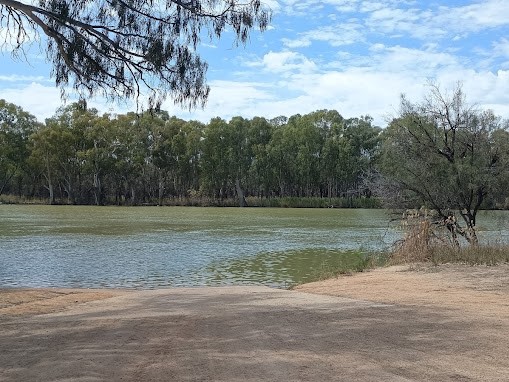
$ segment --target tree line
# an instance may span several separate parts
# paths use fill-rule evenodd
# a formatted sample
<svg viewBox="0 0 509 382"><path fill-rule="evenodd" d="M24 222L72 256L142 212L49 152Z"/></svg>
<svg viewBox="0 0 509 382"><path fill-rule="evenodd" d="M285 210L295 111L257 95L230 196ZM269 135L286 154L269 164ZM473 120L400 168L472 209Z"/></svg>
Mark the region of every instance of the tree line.
<svg viewBox="0 0 509 382"><path fill-rule="evenodd" d="M81 204L116 204L123 205L191 203L204 199L219 205L224 201L234 199L237 205L246 205L246 200L290 197L327 198L331 200L338 197L371 198L371 191L363 181L363 176L372 170L380 150L381 130L369 116L345 119L335 110L322 110L303 115L283 116L272 119L257 117L250 119L235 117L228 121L216 117L206 124L196 121L185 121L162 111L119 114L100 114L96 109L88 108L85 102L74 103L59 109L54 116L42 123L18 106L0 99L0 195L11 195L21 199L44 198L50 203Z"/></svg>

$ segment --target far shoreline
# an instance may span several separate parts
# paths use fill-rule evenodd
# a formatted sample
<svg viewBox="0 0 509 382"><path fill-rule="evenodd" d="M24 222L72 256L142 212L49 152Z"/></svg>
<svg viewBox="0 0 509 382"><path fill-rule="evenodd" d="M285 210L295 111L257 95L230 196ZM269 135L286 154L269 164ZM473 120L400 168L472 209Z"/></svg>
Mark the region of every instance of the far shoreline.
<svg viewBox="0 0 509 382"><path fill-rule="evenodd" d="M205 197L199 198L166 198L161 201L141 202L133 203L125 200L118 202L114 201L98 205L86 203L67 203L64 199L51 204L44 199L37 198L33 199L22 199L16 196L2 195L0 198L0 205L13 205L82 206L107 207L217 207L224 208L228 207L237 208L325 208L383 209L382 204L379 199L372 197L302 197L246 197L247 204L243 206L240 205L238 200L233 198L217 199Z"/></svg>

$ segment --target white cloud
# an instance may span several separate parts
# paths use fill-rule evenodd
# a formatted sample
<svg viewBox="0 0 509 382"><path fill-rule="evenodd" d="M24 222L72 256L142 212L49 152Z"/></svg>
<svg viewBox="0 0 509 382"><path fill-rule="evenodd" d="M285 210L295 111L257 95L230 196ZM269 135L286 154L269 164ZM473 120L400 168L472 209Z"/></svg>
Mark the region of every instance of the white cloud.
<svg viewBox="0 0 509 382"><path fill-rule="evenodd" d="M62 106L62 102L60 96L60 91L55 87L46 86L36 82L29 83L30 84L13 88L5 88L1 89L1 97L11 103L21 106L26 111L36 116L41 121L53 115L58 107Z"/></svg>
<svg viewBox="0 0 509 382"><path fill-rule="evenodd" d="M285 46L290 48L294 48L310 46L313 41L321 41L326 42L332 46L335 47L357 43L364 41L364 34L362 30L362 26L355 22L351 21L345 23L317 28L300 34L299 38L295 39L289 39L285 38L282 40Z"/></svg>
<svg viewBox="0 0 509 382"><path fill-rule="evenodd" d="M43 76L17 75L19 74L12 74L8 75L0 75L0 82L50 82L51 80Z"/></svg>
<svg viewBox="0 0 509 382"><path fill-rule="evenodd" d="M500 56L507 58L509 58L509 40L506 38L501 38L500 40L493 43L493 46L495 55Z"/></svg>
<svg viewBox="0 0 509 382"><path fill-rule="evenodd" d="M263 0L262 2L264 6L268 7L272 12L274 14L278 14L276 13L280 12L281 8L280 2L279 2L276 0Z"/></svg>
<svg viewBox="0 0 509 382"><path fill-rule="evenodd" d="M387 3L375 1L363 1L360 7L360 11L366 13L377 11L386 7Z"/></svg>
<svg viewBox="0 0 509 382"><path fill-rule="evenodd" d="M418 7L404 8L397 4L381 7L381 3L371 3L367 6L361 7L362 11L368 13L366 24L373 30L388 34L402 33L423 40L442 38L449 38L458 39L463 38L469 33L491 28L509 25L509 2L505 0L487 0L463 6L441 6L435 9ZM427 6L433 6L432 2Z"/></svg>
<svg viewBox="0 0 509 382"><path fill-rule="evenodd" d="M211 90L209 100L205 108L196 110L191 112L183 110L175 105L169 100L161 106L171 114L187 120L192 119L196 119L207 123L211 118L218 117L226 119L236 116L252 117L257 116L265 116L260 109L260 104L269 104L275 101L276 93L274 85L270 84L247 82L218 80L210 83Z"/></svg>
<svg viewBox="0 0 509 382"><path fill-rule="evenodd" d="M296 38L283 37L282 43L289 48L296 48L309 47L313 41L326 41L332 46L348 45L365 41L367 32L379 33L383 35L403 38L407 36L426 41L444 39L456 41L462 40L472 33L491 28L509 25L509 2L505 0L489 0L462 6L434 6L428 3L422 2L420 8L416 2L410 2L411 6L403 6L405 2L397 1L352 1L330 0L322 2L309 1L303 2L286 1L287 12L294 15L306 16L305 7L308 19L313 19L325 4L329 4L335 7L337 13L333 19L334 24L316 27L306 31L300 32ZM357 9L366 16L361 21L344 19ZM329 13L326 18L332 19Z"/></svg>
<svg viewBox="0 0 509 382"><path fill-rule="evenodd" d="M509 25L509 2L506 0L484 0L468 5L457 7L445 7L441 8L441 13L437 23L446 20L453 24L456 28L465 30L476 31L487 28Z"/></svg>
<svg viewBox="0 0 509 382"><path fill-rule="evenodd" d="M296 48L300 48L307 47L311 45L311 41L308 37L304 36L301 37L297 39L293 39L283 38L282 41L285 46L292 49Z"/></svg>
<svg viewBox="0 0 509 382"><path fill-rule="evenodd" d="M417 77L427 77L434 76L439 69L444 68L454 71L461 67L456 56L443 52L432 50L425 50L415 49L398 46L389 47L384 50L380 51L372 58L377 70L393 72L406 72Z"/></svg>
<svg viewBox="0 0 509 382"><path fill-rule="evenodd" d="M169 100L162 105L170 114L185 119L197 119L204 122L218 116L227 120L238 115L248 118L259 116L270 118L280 115L290 116L298 113L304 114L321 109L334 109L347 118L369 114L375 119L375 123L385 127L387 119L398 114L400 93L405 93L411 101L419 102L427 91L426 82L427 78L420 72L389 70L381 70L376 67L370 67L307 73L297 72L276 82L212 81L209 101L205 109L191 112L180 109ZM475 103L484 108L490 108L505 118L509 118L509 71L480 72L465 68L453 72L444 70L436 73L435 79L444 89L451 88L458 80L462 80L468 102ZM56 109L62 105L58 89L31 82L28 86L17 89L2 89L2 98L21 106L42 121L55 113ZM136 108L132 105L125 105L121 108L117 105L109 104L98 99L89 101L89 107L95 107L101 112L115 111L119 114Z"/></svg>
<svg viewBox="0 0 509 382"><path fill-rule="evenodd" d="M425 11L414 8L407 9L386 7L377 9L370 13L366 20L366 25L372 30L389 35L401 33L417 38L426 39L442 37L448 34L442 25L438 26L433 23L433 15L429 11Z"/></svg>
<svg viewBox="0 0 509 382"><path fill-rule="evenodd" d="M264 55L262 59L248 64L248 65L256 67L261 67L266 71L284 76L294 72L311 72L316 70L316 64L300 53L288 51L275 52L271 51Z"/></svg>
<svg viewBox="0 0 509 382"><path fill-rule="evenodd" d="M379 44L372 47L374 55L363 67L347 66L341 69L327 69L315 66L314 70L306 71L294 70L295 66L287 64L297 58L301 62L310 61L304 55L286 51L278 52L271 52L264 57L263 64L274 73L279 75L279 80L269 83L220 82L219 87L211 92L209 104L204 111L196 113L205 121L204 117L241 115L246 117L261 116L269 118L281 115L290 116L297 113L305 114L320 109L336 109L345 117L354 117L368 114L374 117L376 125L385 126L388 119L397 115L399 108L400 94L405 93L411 101L420 102L428 89L426 85L429 79L435 79L444 89L453 87L460 79L463 83L469 101L485 108L491 108L505 118L509 118L509 71L499 71L495 73L470 69L453 55L434 51L431 45L429 51L399 47L389 47Z"/></svg>
<svg viewBox="0 0 509 382"><path fill-rule="evenodd" d="M6 101L22 107L26 111L36 116L40 122L44 122L45 119L53 116L59 107L73 102L77 100L72 95L72 90L68 89L68 93L71 94L67 100L62 100L60 90L54 86L47 86L45 81L42 83L36 82L32 82L28 84L21 83L17 83L15 87L2 88L0 91L0 98L5 99ZM100 97L96 97L87 101L88 108L95 108L101 113L113 112L120 113L136 110L136 106L132 102L112 103Z"/></svg>

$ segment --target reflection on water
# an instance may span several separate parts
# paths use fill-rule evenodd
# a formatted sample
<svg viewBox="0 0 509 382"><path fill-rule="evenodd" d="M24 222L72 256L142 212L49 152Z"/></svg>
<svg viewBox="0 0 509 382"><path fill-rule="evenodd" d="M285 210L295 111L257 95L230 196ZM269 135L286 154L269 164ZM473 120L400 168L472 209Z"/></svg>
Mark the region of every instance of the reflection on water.
<svg viewBox="0 0 509 382"><path fill-rule="evenodd" d="M139 208L74 206L18 206L0 205L0 287L13 286L39 287L44 286L67 287L124 287L147 288L175 286L219 285L232 284L261 284L282 286L305 280L321 266L340 257L339 252L362 249L367 251L385 248L398 237L398 233L389 227L386 212L379 210L214 208L144 207ZM485 222L482 229L495 241L506 241L508 213L497 213L478 220Z"/></svg>
<svg viewBox="0 0 509 382"><path fill-rule="evenodd" d="M211 278L216 282L239 284L250 284L254 283L277 287L287 287L316 279L321 273L331 269L338 269L353 270L358 267L365 255L358 251L337 250L321 248L313 248L275 252L262 252L252 257L214 263L207 267L207 271L211 273Z"/></svg>

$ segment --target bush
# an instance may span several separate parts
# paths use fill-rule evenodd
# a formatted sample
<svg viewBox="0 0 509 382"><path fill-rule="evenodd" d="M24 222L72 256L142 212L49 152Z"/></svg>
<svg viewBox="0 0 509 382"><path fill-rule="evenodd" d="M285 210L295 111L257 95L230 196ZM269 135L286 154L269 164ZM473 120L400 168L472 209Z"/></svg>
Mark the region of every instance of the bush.
<svg viewBox="0 0 509 382"><path fill-rule="evenodd" d="M415 218L407 218L403 225L407 232L404 238L395 244L390 254L389 264L394 264L424 262L431 262L436 265L447 263L462 263L472 265L493 265L509 262L509 245L505 244L493 245L477 245L459 246L446 237L448 236L441 232L441 227L433 225L430 219L421 217Z"/></svg>

